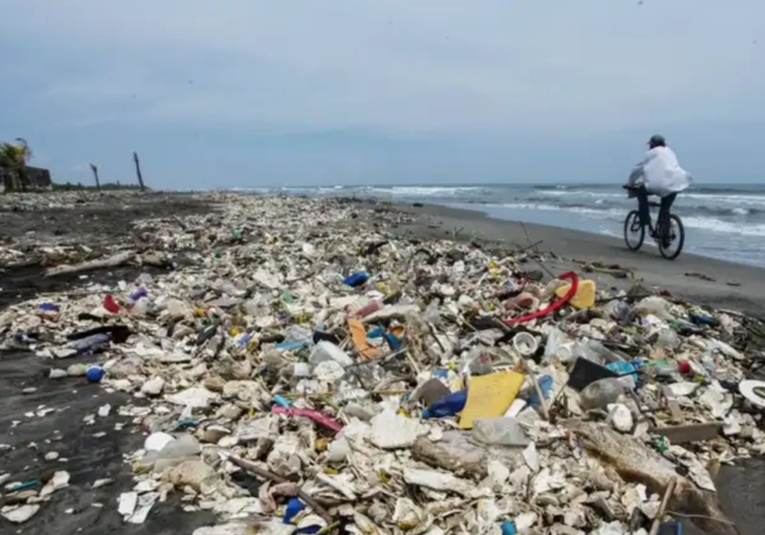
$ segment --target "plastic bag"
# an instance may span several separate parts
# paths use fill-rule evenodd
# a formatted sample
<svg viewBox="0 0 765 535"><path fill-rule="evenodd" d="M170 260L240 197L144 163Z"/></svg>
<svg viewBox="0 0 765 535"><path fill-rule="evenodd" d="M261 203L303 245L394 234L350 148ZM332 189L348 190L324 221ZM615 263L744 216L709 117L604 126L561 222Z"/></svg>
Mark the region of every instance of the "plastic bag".
<svg viewBox="0 0 765 535"><path fill-rule="evenodd" d="M606 378L595 381L586 387L580 394L581 407L586 410L605 408L610 404L616 402L619 396L625 393L625 388L618 378Z"/></svg>
<svg viewBox="0 0 765 535"><path fill-rule="evenodd" d="M528 445L531 441L518 421L514 418L498 417L500 418L487 418L475 420L473 425L472 438L479 442L488 445L515 446L523 447Z"/></svg>

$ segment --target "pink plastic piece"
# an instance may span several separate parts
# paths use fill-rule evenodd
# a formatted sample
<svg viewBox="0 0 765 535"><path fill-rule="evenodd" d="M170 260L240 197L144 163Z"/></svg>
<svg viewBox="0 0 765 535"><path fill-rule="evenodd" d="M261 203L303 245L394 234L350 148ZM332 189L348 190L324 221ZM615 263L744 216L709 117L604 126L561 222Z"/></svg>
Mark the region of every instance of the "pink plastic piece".
<svg viewBox="0 0 765 535"><path fill-rule="evenodd" d="M274 406L271 413L282 414L290 416L299 416L308 418L328 429L338 432L342 429L342 424L320 412L308 409L288 408Z"/></svg>

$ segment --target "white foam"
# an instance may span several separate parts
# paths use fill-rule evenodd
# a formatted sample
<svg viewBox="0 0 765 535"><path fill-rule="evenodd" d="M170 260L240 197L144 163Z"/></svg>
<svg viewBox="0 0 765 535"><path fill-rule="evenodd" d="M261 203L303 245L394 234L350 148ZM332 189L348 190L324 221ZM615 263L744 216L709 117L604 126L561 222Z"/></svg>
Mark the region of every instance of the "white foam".
<svg viewBox="0 0 765 535"><path fill-rule="evenodd" d="M500 206L505 208L525 210L559 211L576 213L578 214L600 218L617 219L623 219L629 211L620 208L602 209L582 207L566 207L558 205L531 203L506 203L501 205L488 205L491 206Z"/></svg>
<svg viewBox="0 0 765 535"><path fill-rule="evenodd" d="M454 196L464 192L479 190L483 188L472 186L454 187L434 186L430 187L422 186L394 186L392 187L386 187L382 188L378 187L371 188L372 191L386 194L394 196L419 196L426 197L430 196L435 197Z"/></svg>
<svg viewBox="0 0 765 535"><path fill-rule="evenodd" d="M765 224L745 224L730 222L712 218L702 217L687 216L682 218L685 227L711 231L717 233L732 234L750 236L765 236Z"/></svg>

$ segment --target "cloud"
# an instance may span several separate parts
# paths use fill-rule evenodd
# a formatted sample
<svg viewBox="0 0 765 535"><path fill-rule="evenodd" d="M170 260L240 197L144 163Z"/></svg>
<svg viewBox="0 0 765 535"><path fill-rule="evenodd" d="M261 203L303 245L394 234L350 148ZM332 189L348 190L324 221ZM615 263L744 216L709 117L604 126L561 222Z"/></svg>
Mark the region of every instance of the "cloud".
<svg viewBox="0 0 765 535"><path fill-rule="evenodd" d="M36 71L35 57L50 52L66 58L64 70L44 64L48 83L31 94L48 108L69 108L62 124L77 126L110 123L185 124L215 127L258 125L273 129L378 128L390 132L548 130L575 126L580 132L639 126L660 117L667 121L719 116L752 117L752 106L765 88L761 50L751 43L756 33L755 12L765 16L765 8L750 0L737 3L738 10L720 3L705 5L703 11L691 0L678 0L672 3L553 0L532 3L514 2L323 0L319 2L300 2L168 0L124 2L37 0L33 9L21 9L30 4L18 2L15 14L0 21L0 31L13 43L31 43L25 68Z"/></svg>
<svg viewBox="0 0 765 535"><path fill-rule="evenodd" d="M699 5L698 0L644 0L540 0L532 3L507 0L331 0L292 2L256 0L181 0L110 2L99 0L6 0L0 24L0 47L9 53L0 72L0 140L24 135L58 177L89 182L89 170L77 164L93 160L107 177L133 177L131 151L139 150L148 176L163 187L408 181L611 180L638 157L645 136L658 130L666 134L698 176L752 179L752 171L765 164L754 144L764 134L765 36L758 35L765 5L754 0Z"/></svg>

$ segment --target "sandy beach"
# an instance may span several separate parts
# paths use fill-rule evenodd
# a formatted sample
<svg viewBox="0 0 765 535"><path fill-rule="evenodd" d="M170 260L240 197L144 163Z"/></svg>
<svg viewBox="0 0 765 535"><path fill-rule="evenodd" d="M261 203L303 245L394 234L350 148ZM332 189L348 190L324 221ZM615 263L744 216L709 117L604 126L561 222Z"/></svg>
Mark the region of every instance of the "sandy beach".
<svg viewBox="0 0 765 535"><path fill-rule="evenodd" d="M96 385L55 383L46 378L47 363L31 354L17 351L0 353L0 396L4 401L4 410L0 418L0 444L10 444L12 449L0 452L0 464L9 472L23 466L27 474L52 469L61 464L45 461L29 443L43 444L59 429L62 456L70 459L65 468L72 474L71 487L76 491L58 495L34 520L17 531L21 533L75 533L99 535L107 531L122 534L153 534L188 533L212 520L208 513L182 514L177 500L158 505L144 525L125 525L115 509L115 498L131 486L131 471L122 456L138 448L143 438L127 425L122 432L113 432L114 423L130 421L114 412L95 427L84 427L82 418L107 402L117 406L127 395L107 393ZM765 302L764 270L686 254L671 262L661 258L655 248L647 246L639 253L628 252L620 240L558 228L493 220L479 213L433 206L388 205L360 202L358 221L351 222L362 231L375 225L374 210L398 210L416 219L389 229L394 235L416 239L441 238L474 241L488 248L527 248L533 243L541 251L554 252L554 257L541 266L529 260L529 269L546 269L557 275L572 269L581 271L584 263L598 263L631 271L628 279L599 272L588 275L604 287L628 288L639 281L648 289L661 288L689 301L760 316ZM39 245L78 244L97 249L101 244L135 240L133 222L147 217L172 219L177 216L214 213L217 200L213 197L148 193L142 197L118 196L90 196L83 205L22 211L0 210L0 241L28 245L28 258L5 265L0 273L0 313L9 306L44 292L70 291L95 280L110 283L134 278L145 269L161 276L161 269L128 267L91 272L86 280L77 275L52 279L42 279L43 268L34 251ZM723 469L718 483L725 510L735 520L742 535L754 535L761 532L756 519L765 510L762 501L765 491L762 462L753 460L749 465ZM25 421L25 413L44 403L50 406L67 405L68 409L56 417L14 429L13 421ZM114 478L113 484L92 490L93 481L103 478ZM17 530L0 519L0 531L10 533ZM37 393L23 396L21 389L37 386ZM100 429L109 433L103 438L93 438ZM90 506L92 501L105 504L101 510ZM684 534L701 533L689 527ZM63 514L69 508L79 514Z"/></svg>

